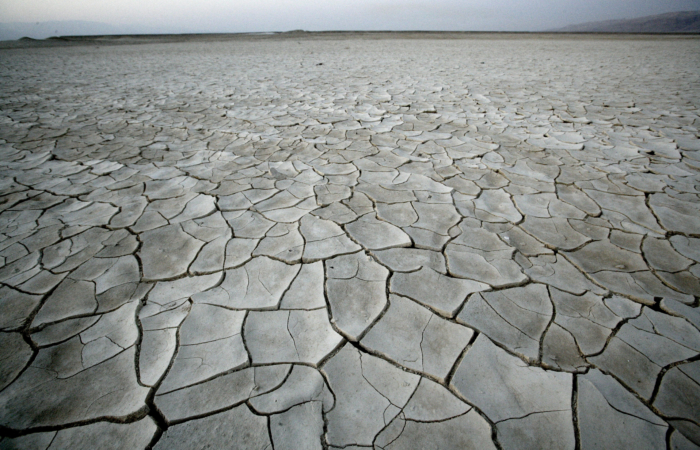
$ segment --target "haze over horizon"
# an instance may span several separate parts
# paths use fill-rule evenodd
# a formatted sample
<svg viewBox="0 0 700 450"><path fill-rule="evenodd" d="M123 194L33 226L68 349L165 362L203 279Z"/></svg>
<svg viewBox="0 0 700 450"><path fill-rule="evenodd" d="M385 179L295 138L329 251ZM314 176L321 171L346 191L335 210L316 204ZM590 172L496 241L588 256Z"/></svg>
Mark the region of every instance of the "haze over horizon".
<svg viewBox="0 0 700 450"><path fill-rule="evenodd" d="M29 23L53 21L80 21L99 22L129 33L201 33L286 31L296 29L312 31L337 30L398 30L543 31L583 22L632 18L677 11L700 10L700 0L591 0L584 2L553 0L534 0L527 2L512 0L408 0L350 0L322 6L311 0L260 0L254 3L238 1L214 0L202 0L196 3L184 0L103 0L97 2L86 0L4 0L0 5L0 23L24 22Z"/></svg>

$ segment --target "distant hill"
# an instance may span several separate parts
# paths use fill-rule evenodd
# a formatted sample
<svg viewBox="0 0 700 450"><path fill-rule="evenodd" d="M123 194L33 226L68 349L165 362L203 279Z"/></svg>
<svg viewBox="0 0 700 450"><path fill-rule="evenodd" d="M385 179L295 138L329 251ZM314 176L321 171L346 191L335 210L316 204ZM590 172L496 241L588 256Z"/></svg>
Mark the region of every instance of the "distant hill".
<svg viewBox="0 0 700 450"><path fill-rule="evenodd" d="M602 21L598 22L590 22L572 25L551 31L560 32L593 32L616 33L700 33L700 11L685 11L683 12L676 12L630 19Z"/></svg>
<svg viewBox="0 0 700 450"><path fill-rule="evenodd" d="M0 40L15 40L24 37L29 37L35 39L43 39L54 36L77 35L99 35L116 34L120 32L116 27L104 23L83 21L50 21L48 22L24 22L0 23Z"/></svg>
<svg viewBox="0 0 700 450"><path fill-rule="evenodd" d="M50 21L46 22L22 22L0 23L0 41L7 40L15 40L23 37L27 37L35 39L43 39L56 36L95 35L129 34L137 31L124 27L119 27L103 23L86 21Z"/></svg>

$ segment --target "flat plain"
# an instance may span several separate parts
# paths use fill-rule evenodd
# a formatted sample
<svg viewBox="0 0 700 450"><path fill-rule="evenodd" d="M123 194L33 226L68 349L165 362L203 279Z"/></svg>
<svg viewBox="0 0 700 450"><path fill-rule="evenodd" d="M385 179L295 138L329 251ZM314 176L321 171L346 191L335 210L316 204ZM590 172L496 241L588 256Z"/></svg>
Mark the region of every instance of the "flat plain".
<svg viewBox="0 0 700 450"><path fill-rule="evenodd" d="M8 44L0 52L0 449L362 449L699 449L700 445L700 43L699 37L534 35L291 33L261 36L122 38Z"/></svg>

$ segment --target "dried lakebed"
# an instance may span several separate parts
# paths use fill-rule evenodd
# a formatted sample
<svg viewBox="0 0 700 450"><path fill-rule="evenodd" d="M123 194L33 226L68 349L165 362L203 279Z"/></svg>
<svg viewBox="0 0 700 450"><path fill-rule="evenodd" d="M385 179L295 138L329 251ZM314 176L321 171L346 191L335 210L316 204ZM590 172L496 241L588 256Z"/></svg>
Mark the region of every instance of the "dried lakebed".
<svg viewBox="0 0 700 450"><path fill-rule="evenodd" d="M607 39L546 38L362 39L349 35L342 38L270 38L94 47L90 45L0 50L0 449L213 448L266 449L594 449L697 449L700 444L700 139L700 39Z"/></svg>

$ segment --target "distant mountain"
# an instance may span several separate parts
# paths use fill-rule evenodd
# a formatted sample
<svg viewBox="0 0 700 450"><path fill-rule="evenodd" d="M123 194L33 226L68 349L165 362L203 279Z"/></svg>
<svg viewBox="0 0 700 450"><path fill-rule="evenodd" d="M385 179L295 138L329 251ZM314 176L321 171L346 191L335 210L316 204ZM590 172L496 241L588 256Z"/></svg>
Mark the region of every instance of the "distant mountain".
<svg viewBox="0 0 700 450"><path fill-rule="evenodd" d="M43 39L55 36L96 35L131 34L139 31L130 27L120 27L98 22L80 21L51 21L47 22L24 22L0 23L0 41L5 40L15 40L23 37L27 37L35 39Z"/></svg>
<svg viewBox="0 0 700 450"><path fill-rule="evenodd" d="M593 32L616 33L700 33L700 11L685 11L683 12L675 12L632 19L614 20L595 22L590 22L573 25L551 31L560 32Z"/></svg>

